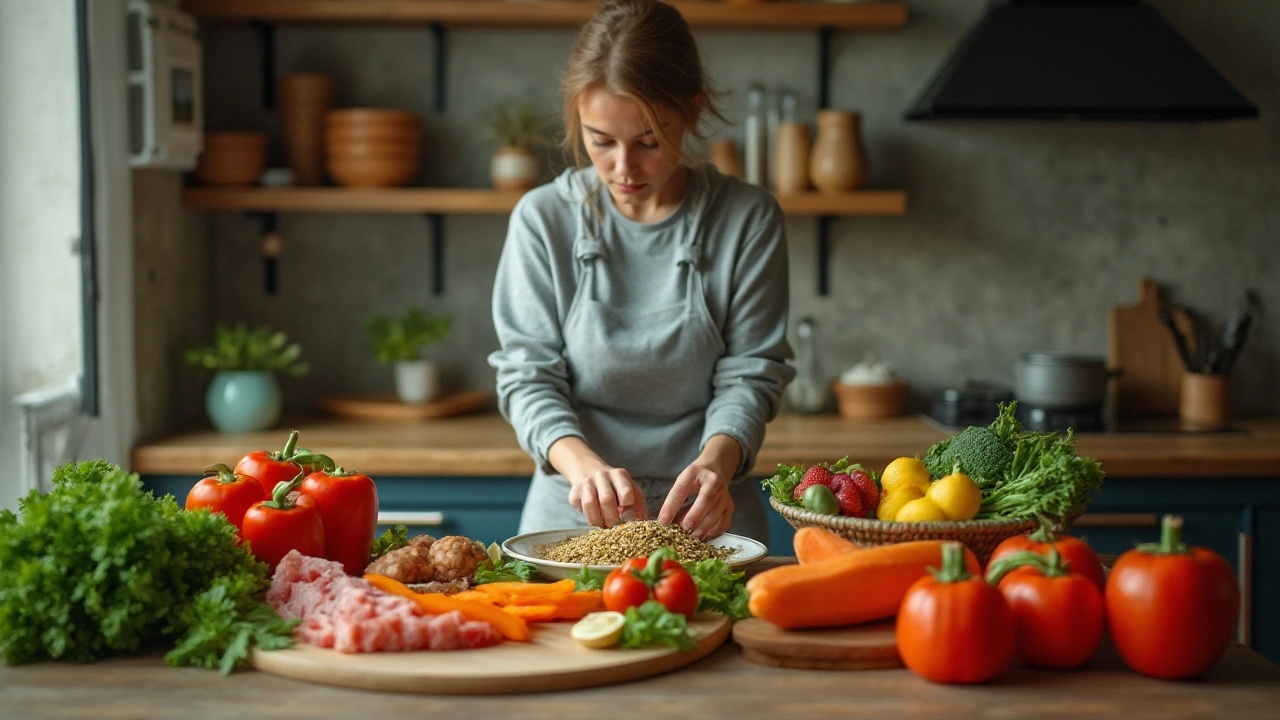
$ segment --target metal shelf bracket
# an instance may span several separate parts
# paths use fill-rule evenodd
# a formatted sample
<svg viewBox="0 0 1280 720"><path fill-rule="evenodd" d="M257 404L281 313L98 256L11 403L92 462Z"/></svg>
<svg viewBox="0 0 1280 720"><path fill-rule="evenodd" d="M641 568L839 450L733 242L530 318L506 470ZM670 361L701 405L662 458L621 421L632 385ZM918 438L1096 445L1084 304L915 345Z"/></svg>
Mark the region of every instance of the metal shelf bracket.
<svg viewBox="0 0 1280 720"><path fill-rule="evenodd" d="M431 22L430 27L433 37L434 59L434 105L436 112L444 112L446 104L446 82L447 30L440 22Z"/></svg>
<svg viewBox="0 0 1280 720"><path fill-rule="evenodd" d="M831 61L831 42L835 32L835 27L828 25L824 25L817 29L817 66L818 74L817 93L817 109L824 109L830 107Z"/></svg>
<svg viewBox="0 0 1280 720"><path fill-rule="evenodd" d="M262 99L263 109L272 110L275 106L275 28L269 24L261 21L252 21L252 26L258 35L261 60Z"/></svg>
<svg viewBox="0 0 1280 720"><path fill-rule="evenodd" d="M432 276L432 295L439 296L443 294L444 278L443 224L444 216L440 213L426 213L425 217L428 222L431 248Z"/></svg>
<svg viewBox="0 0 1280 720"><path fill-rule="evenodd" d="M262 251L264 263L263 285L265 295L276 295L278 291L278 259L283 250L283 238L278 229L278 217L276 213L253 212L248 214L258 219L261 228L262 246Z"/></svg>
<svg viewBox="0 0 1280 720"><path fill-rule="evenodd" d="M829 266L828 268L830 226L835 218L831 215L819 215L817 219L817 292L819 296L827 296L829 292Z"/></svg>

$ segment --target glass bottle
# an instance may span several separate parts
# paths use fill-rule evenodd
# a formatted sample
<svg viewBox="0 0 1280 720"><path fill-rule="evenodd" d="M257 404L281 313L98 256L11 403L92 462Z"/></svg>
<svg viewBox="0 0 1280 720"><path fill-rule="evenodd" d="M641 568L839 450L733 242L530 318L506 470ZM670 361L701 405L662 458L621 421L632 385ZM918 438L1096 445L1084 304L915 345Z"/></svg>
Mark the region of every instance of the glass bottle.
<svg viewBox="0 0 1280 720"><path fill-rule="evenodd" d="M816 350L816 322L811 318L806 317L800 320L797 326L797 341L796 356L797 374L786 390L785 398L791 410L801 413L812 414L822 412L826 404L827 394L827 387L821 376L820 365Z"/></svg>

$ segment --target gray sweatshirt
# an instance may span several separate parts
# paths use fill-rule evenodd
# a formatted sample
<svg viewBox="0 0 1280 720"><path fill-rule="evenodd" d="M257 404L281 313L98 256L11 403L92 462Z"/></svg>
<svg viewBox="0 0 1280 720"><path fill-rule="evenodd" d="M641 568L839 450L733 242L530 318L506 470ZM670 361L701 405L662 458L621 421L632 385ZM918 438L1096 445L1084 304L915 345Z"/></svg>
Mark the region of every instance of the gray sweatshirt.
<svg viewBox="0 0 1280 720"><path fill-rule="evenodd" d="M778 412L783 389L795 374L784 362L792 356L785 334L788 305L788 267L783 215L772 194L703 165L692 169L686 198L671 216L655 223L638 223L621 216L592 168L566 171L552 183L527 192L512 212L494 286L493 317L501 348L488 357L496 372L500 411L514 428L519 442L545 474L555 474L546 457L550 446L561 437L579 436L608 463L628 470L634 478L673 478L694 460L710 436L723 433L737 440L743 452L738 478L752 467L768 423ZM612 354L609 347L593 347L580 319L589 311L602 332L625 332L631 360ZM689 325L688 317L705 324L708 332L686 331L674 354L664 351L663 327ZM645 331L608 328L614 318L641 318L654 324L652 348ZM692 243L696 256L691 264L682 247Z"/></svg>

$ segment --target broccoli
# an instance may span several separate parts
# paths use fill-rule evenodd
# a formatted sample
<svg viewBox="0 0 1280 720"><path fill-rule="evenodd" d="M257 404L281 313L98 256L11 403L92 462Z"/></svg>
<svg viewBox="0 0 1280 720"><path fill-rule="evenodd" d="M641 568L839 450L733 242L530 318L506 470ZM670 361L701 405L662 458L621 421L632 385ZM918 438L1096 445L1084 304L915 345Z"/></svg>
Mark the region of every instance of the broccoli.
<svg viewBox="0 0 1280 720"><path fill-rule="evenodd" d="M952 473L958 464L961 471L972 478L982 488L990 488L1000 481L1013 461L1017 435L1021 428L1013 414L1016 402L1006 406L1002 405L997 419L988 427L972 426L932 446L927 452L924 463L934 478Z"/></svg>

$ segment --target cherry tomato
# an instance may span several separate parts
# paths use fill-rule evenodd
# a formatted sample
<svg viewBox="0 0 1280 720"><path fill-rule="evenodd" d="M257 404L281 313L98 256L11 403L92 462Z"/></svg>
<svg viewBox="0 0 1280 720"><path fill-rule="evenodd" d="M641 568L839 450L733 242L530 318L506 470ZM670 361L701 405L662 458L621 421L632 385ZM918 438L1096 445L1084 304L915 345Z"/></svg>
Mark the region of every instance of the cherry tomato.
<svg viewBox="0 0 1280 720"><path fill-rule="evenodd" d="M1007 539L1000 543L993 552L988 562L988 568L1000 559L1022 551L1030 551L1046 556L1051 547L1056 549L1066 564L1070 572L1082 575L1091 580L1101 592L1105 589L1106 579L1101 563L1093 549L1085 541L1070 535L1055 534L1050 527L1045 526L1033 533L1015 536Z"/></svg>
<svg viewBox="0 0 1280 720"><path fill-rule="evenodd" d="M324 557L342 563L347 575L360 575L369 563L371 550L375 540L378 512L378 497L374 481L366 475L337 468L330 472L320 470L309 474L298 487L302 495L313 498L317 503L324 524L325 546Z"/></svg>
<svg viewBox="0 0 1280 720"><path fill-rule="evenodd" d="M1229 563L1215 552L1201 547L1188 547L1181 542L1182 518L1168 515L1163 518L1161 543L1139 546L1122 554L1114 564L1106 586L1105 601L1111 635L1124 662L1136 672L1157 678L1178 679L1193 677L1209 669L1227 648L1235 631L1239 612L1240 594L1234 573Z"/></svg>
<svg viewBox="0 0 1280 720"><path fill-rule="evenodd" d="M216 513L221 513L239 530L242 526L244 514L252 505L265 499L261 486L256 479L245 475L236 474L224 464L215 464L205 469L206 477L196 483L189 492L185 501L185 509L189 511L204 508Z"/></svg>
<svg viewBox="0 0 1280 720"><path fill-rule="evenodd" d="M898 649L904 664L917 675L938 683L979 683L991 680L1007 666L1015 653L1015 620L1003 596L979 576L971 575L965 570L963 547L958 543L946 543L943 548L943 567L939 573L921 578L912 585L904 596L896 622L896 637Z"/></svg>

